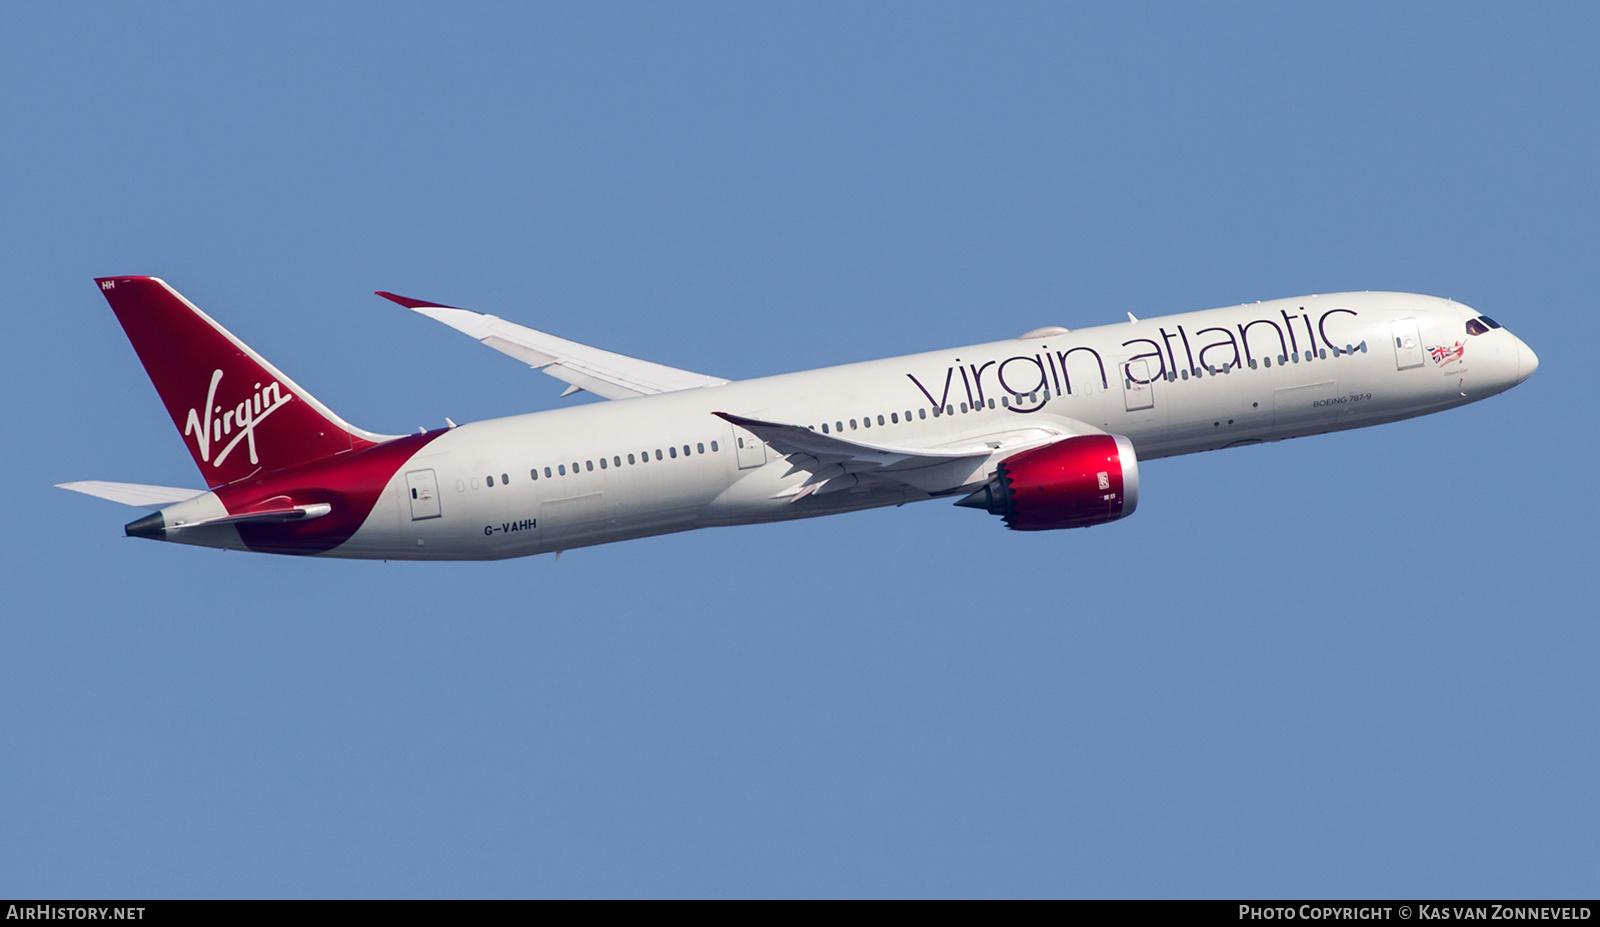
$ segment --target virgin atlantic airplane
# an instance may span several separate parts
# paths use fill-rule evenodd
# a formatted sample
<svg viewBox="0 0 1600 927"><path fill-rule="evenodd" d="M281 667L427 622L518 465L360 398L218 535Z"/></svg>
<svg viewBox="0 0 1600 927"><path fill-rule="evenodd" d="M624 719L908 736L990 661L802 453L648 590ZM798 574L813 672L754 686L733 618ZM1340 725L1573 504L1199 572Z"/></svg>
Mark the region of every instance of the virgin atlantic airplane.
<svg viewBox="0 0 1600 927"><path fill-rule="evenodd" d="M97 280L203 475L207 490L96 481L59 484L64 488L156 511L126 524L126 535L224 549L351 558L466 560L516 557L699 528L772 522L943 498L1001 517L1011 529L1031 531L1095 526L1132 515L1139 497L1138 461L1376 425L1465 405L1519 385L1538 368L1534 351L1491 319L1446 298L1387 292L1340 293L1270 301L1083 329L1039 328L1011 340L734 382L592 348L488 315L382 292L378 293L569 384L610 400L393 437L351 426L159 278L133 276Z"/></svg>

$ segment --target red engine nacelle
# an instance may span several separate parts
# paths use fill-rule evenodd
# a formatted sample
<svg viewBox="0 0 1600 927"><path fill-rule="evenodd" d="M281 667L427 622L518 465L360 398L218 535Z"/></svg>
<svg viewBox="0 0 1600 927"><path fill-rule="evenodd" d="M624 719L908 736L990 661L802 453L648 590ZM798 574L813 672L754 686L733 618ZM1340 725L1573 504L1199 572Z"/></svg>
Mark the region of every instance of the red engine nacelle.
<svg viewBox="0 0 1600 927"><path fill-rule="evenodd" d="M1017 530L1044 530L1092 526L1113 521L1134 513L1138 499L1138 471L1134 448L1128 438L1117 435L1090 435L1074 437L1015 455L1000 463L994 479L956 504L983 509L1004 518L1008 527Z"/></svg>

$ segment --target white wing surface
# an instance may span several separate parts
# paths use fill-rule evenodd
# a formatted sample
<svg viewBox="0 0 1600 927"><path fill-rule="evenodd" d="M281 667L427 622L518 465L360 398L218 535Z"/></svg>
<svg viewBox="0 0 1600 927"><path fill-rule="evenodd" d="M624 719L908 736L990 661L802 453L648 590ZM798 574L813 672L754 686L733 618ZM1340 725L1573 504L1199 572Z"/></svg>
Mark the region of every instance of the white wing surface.
<svg viewBox="0 0 1600 927"><path fill-rule="evenodd" d="M441 322L570 385L563 396L583 389L610 400L725 384L727 380L646 361L574 342L486 314L404 297L378 290L376 294Z"/></svg>
<svg viewBox="0 0 1600 927"><path fill-rule="evenodd" d="M719 411L715 415L757 436L789 461L792 471L809 471L810 478L789 491L794 502L812 493L824 494L885 481L904 484L925 492L936 493L952 491L966 484L979 463L995 455L1006 456L1061 439L1069 434L1054 429L1028 427L985 436L957 446L919 449L867 444L817 432L803 426L752 419ZM1098 429L1083 423L1082 433L1098 433Z"/></svg>

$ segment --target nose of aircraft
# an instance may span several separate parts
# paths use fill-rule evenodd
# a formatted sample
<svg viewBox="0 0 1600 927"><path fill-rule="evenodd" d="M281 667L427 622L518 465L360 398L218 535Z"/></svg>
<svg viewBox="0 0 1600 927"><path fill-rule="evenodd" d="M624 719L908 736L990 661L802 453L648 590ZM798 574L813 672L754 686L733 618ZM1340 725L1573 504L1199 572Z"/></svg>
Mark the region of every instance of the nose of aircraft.
<svg viewBox="0 0 1600 927"><path fill-rule="evenodd" d="M1539 359L1535 352L1524 342L1519 337L1518 342L1518 376L1517 383L1521 383L1530 377L1537 369L1539 365Z"/></svg>

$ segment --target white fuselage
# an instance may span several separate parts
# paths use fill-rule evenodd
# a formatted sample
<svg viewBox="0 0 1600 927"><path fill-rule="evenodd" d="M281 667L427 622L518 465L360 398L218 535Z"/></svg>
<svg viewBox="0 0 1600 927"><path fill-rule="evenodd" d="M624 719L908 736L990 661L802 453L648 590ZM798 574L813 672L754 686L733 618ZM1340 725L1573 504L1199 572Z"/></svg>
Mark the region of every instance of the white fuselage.
<svg viewBox="0 0 1600 927"><path fill-rule="evenodd" d="M437 437L398 469L359 531L325 556L397 559L494 559L528 555L695 528L756 523L899 504L963 492L987 481L999 461L1023 448L1088 431L1126 435L1144 460L1378 424L1458 406L1501 392L1526 378L1538 359L1504 328L1470 336L1465 326L1478 313L1450 300L1400 293L1346 293L1272 301L1003 341L465 424ZM809 475L716 412L804 426L866 444L927 450L990 441L994 454L921 471L912 484L869 484L796 498L793 489ZM239 546L236 528L217 525L170 533L168 539L224 547ZM201 518L219 505L210 493L172 509Z"/></svg>

